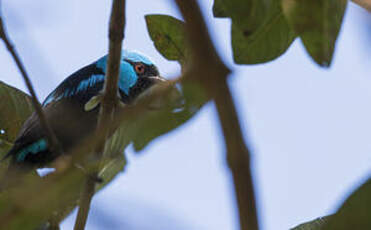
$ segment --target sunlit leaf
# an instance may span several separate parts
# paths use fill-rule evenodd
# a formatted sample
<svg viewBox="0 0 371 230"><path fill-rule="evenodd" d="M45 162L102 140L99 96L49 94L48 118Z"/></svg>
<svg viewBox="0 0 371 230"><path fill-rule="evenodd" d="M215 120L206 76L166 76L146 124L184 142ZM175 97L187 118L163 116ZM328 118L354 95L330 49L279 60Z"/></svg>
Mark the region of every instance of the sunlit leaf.
<svg viewBox="0 0 371 230"><path fill-rule="evenodd" d="M146 15L145 17L149 34L156 48L166 59L178 61L182 64L186 61L187 54L185 42L184 26L184 22L171 16L165 15Z"/></svg>
<svg viewBox="0 0 371 230"><path fill-rule="evenodd" d="M330 66L335 48L335 45L342 22L344 14L346 8L347 0L300 0L282 0L282 5L285 16L291 26L300 37L307 51L316 63L324 67Z"/></svg>

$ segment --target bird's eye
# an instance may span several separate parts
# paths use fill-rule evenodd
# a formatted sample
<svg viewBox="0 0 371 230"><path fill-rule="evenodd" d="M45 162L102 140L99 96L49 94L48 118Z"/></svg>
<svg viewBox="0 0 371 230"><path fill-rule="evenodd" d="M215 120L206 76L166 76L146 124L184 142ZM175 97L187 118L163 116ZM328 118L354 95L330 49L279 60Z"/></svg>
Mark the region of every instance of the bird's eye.
<svg viewBox="0 0 371 230"><path fill-rule="evenodd" d="M138 74L143 74L145 70L145 66L143 64L139 63L134 66L135 70Z"/></svg>

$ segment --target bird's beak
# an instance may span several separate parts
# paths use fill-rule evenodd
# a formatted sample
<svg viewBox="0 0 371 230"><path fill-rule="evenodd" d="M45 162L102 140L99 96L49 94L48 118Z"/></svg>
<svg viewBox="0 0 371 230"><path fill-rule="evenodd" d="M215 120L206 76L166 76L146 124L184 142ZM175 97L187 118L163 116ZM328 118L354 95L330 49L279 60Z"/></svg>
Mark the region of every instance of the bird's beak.
<svg viewBox="0 0 371 230"><path fill-rule="evenodd" d="M147 78L151 79L154 83L164 83L168 81L168 80L164 78L161 76L151 76Z"/></svg>

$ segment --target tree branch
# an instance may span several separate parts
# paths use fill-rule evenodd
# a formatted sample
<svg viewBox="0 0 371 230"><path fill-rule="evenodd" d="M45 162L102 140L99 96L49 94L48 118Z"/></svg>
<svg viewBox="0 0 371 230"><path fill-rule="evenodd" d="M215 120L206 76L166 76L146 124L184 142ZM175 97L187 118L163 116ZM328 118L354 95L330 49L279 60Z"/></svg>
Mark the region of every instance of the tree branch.
<svg viewBox="0 0 371 230"><path fill-rule="evenodd" d="M371 11L371 0L352 0L353 2L357 4L361 7L369 11L370 13Z"/></svg>
<svg viewBox="0 0 371 230"><path fill-rule="evenodd" d="M109 29L109 51L107 63L107 69L103 92L103 98L101 104L97 127L97 135L103 133L103 138L99 139L95 150L96 160L99 161L102 157L106 140L107 140L109 133L109 123L113 121L114 114L118 101L117 94L118 96L118 84L120 63L122 47L122 42L124 37L125 17L125 0L114 0L112 6ZM83 230L85 227L92 197L95 191L95 184L97 180L99 168L99 163L91 171L89 170L81 197L78 214L74 228L74 230Z"/></svg>
<svg viewBox="0 0 371 230"><path fill-rule="evenodd" d="M195 0L175 0L186 22L186 29L189 40L192 54L190 71L196 74L193 78L198 77L197 79L213 99L216 105L220 122L222 127L224 138L226 143L228 163L233 175L239 211L240 223L241 230L258 230L258 224L257 215L252 178L250 167L250 160L249 151L244 142L237 114L232 96L226 80L229 71L218 56L212 43L199 7ZM212 75L212 79L206 77Z"/></svg>
<svg viewBox="0 0 371 230"><path fill-rule="evenodd" d="M39 119L47 140L50 150L57 155L60 155L63 151L63 150L58 141L43 112L42 107L39 102L36 95L32 84L23 64L19 57L6 32L5 25L4 26L2 15L0 15L0 37L4 42L9 52L14 60L16 64L31 95L32 103L37 115Z"/></svg>

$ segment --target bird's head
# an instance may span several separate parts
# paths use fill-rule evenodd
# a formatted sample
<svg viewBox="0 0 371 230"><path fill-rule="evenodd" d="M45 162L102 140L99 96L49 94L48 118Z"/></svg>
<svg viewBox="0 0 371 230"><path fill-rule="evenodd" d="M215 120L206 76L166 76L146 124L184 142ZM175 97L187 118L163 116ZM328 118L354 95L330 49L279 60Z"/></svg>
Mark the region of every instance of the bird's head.
<svg viewBox="0 0 371 230"><path fill-rule="evenodd" d="M119 90L122 100L126 104L130 104L141 95L153 86L159 84L168 82L167 80L160 76L158 69L152 61L148 58L143 55L133 51L123 50L120 62L119 83ZM97 61L97 67L103 70L104 74L106 74L107 62L107 55Z"/></svg>

